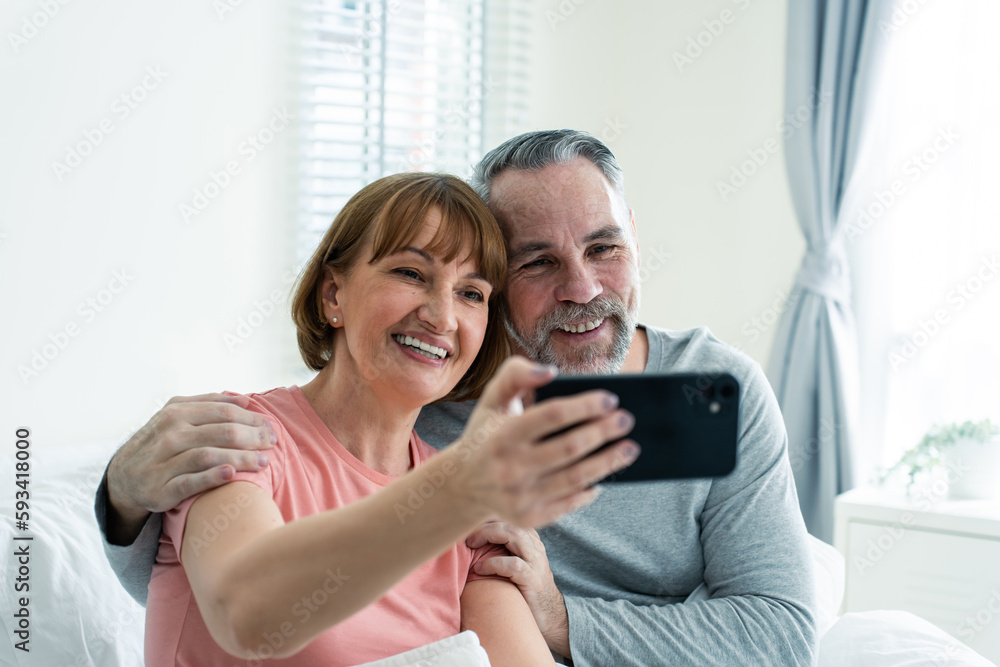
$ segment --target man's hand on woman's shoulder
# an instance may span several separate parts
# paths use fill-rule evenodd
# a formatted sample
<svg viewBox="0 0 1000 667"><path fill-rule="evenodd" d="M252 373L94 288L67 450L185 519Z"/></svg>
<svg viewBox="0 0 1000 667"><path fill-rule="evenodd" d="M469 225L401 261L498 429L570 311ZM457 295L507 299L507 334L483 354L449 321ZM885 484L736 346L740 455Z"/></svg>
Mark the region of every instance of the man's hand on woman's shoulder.
<svg viewBox="0 0 1000 667"><path fill-rule="evenodd" d="M262 415L246 410L250 400L245 397L215 393L189 397L174 397L123 445L112 458L107 471L108 496L107 537L111 544L132 544L151 512L162 512L173 508L189 497L219 486L230 480L237 471L254 471L268 465L267 455L260 450L270 449L277 440L272 428Z"/></svg>

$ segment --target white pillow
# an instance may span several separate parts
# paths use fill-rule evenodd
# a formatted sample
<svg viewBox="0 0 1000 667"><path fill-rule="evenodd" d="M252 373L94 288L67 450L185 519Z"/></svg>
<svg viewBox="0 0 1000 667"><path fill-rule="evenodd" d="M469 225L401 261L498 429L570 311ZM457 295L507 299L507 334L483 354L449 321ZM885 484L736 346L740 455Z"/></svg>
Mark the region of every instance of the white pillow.
<svg viewBox="0 0 1000 667"><path fill-rule="evenodd" d="M395 656L359 665L356 667L490 667L489 659L475 632L468 630L458 634Z"/></svg>
<svg viewBox="0 0 1000 667"><path fill-rule="evenodd" d="M961 642L927 621L909 612L880 610L844 614L821 639L818 667L912 667L934 665L946 665L950 667L996 667L992 663Z"/></svg>
<svg viewBox="0 0 1000 667"><path fill-rule="evenodd" d="M808 535L815 568L815 591L817 602L817 635L822 637L836 621L841 608L845 591L845 560L843 556L837 549L813 536Z"/></svg>
<svg viewBox="0 0 1000 667"><path fill-rule="evenodd" d="M120 586L106 559L94 513L94 493L117 443L106 442L44 449L30 449L29 531L15 530L14 519L15 490L8 476L0 493L0 543L3 547L0 567L4 573L4 590L0 596L0 612L6 641L0 641L0 663L26 667L143 665L144 610ZM29 591L16 593L8 587L8 572L13 580L19 566L14 549L29 544ZM30 622L29 653L14 648L13 643L20 641L13 626L21 596L27 597ZM14 471L14 459L5 452L0 470ZM14 536L33 536L32 541L13 541Z"/></svg>

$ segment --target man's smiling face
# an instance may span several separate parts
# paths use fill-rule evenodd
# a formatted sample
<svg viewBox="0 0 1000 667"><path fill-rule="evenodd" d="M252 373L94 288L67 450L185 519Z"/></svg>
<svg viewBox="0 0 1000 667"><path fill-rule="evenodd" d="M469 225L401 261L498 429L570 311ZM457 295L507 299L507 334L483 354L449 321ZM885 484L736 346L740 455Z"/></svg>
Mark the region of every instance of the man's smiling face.
<svg viewBox="0 0 1000 667"><path fill-rule="evenodd" d="M489 200L507 239L509 251L509 273L505 296L508 307L508 326L518 352L543 363L553 363L565 374L614 373L621 369L634 336L639 305L638 249L633 223L624 202L597 167L584 157L562 164L553 164L536 171L507 169L494 180Z"/></svg>

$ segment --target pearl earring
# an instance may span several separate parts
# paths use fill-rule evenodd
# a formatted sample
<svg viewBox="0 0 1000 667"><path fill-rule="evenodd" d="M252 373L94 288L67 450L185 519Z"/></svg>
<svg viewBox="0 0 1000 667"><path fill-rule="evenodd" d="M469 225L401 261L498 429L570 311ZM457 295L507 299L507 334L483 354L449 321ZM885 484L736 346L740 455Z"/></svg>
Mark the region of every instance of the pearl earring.
<svg viewBox="0 0 1000 667"><path fill-rule="evenodd" d="M338 322L338 318L337 317L333 317L332 320L333 323L337 323Z"/></svg>

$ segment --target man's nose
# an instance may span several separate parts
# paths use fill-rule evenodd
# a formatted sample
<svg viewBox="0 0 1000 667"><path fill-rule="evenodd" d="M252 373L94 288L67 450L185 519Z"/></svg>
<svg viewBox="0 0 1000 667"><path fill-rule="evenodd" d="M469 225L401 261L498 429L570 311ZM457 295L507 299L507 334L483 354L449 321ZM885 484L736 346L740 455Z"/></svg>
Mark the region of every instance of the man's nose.
<svg viewBox="0 0 1000 667"><path fill-rule="evenodd" d="M603 288L595 270L586 264L581 263L565 267L560 277L560 281L557 287L555 296L557 300L583 304L588 303L601 294Z"/></svg>

